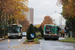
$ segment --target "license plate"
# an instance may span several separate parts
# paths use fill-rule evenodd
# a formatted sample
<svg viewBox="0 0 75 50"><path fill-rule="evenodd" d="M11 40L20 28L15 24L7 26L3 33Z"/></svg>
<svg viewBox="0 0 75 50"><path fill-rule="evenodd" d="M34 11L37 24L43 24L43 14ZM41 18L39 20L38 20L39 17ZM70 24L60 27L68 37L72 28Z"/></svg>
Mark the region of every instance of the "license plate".
<svg viewBox="0 0 75 50"><path fill-rule="evenodd" d="M52 33L50 34L54 34L56 33Z"/></svg>

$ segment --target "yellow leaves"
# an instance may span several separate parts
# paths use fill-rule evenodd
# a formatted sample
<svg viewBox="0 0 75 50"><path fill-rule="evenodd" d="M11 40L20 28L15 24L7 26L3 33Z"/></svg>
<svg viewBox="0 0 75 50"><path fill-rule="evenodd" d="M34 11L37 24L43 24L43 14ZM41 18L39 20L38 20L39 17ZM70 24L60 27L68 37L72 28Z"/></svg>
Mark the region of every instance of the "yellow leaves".
<svg viewBox="0 0 75 50"><path fill-rule="evenodd" d="M17 3L18 0L13 0Z"/></svg>
<svg viewBox="0 0 75 50"><path fill-rule="evenodd" d="M17 8L21 9L21 6L17 6Z"/></svg>
<svg viewBox="0 0 75 50"><path fill-rule="evenodd" d="M46 16L45 15L44 20L41 25L42 25L42 29L43 28L45 24L53 24L53 20L50 16Z"/></svg>
<svg viewBox="0 0 75 50"><path fill-rule="evenodd" d="M68 8L68 6L64 6L67 8Z"/></svg>
<svg viewBox="0 0 75 50"><path fill-rule="evenodd" d="M68 0L68 2L71 2L71 0Z"/></svg>
<svg viewBox="0 0 75 50"><path fill-rule="evenodd" d="M25 17L26 17L25 14L23 14L22 10L27 12L28 10L28 8L26 4L27 4L28 0L6 0L2 2L1 0L0 1L0 9L3 9L2 13L5 15L7 14L9 16L10 14L10 19L14 18L15 17L17 19L25 20L24 16ZM0 16L3 17L3 16L4 15ZM15 15L12 15L13 14ZM8 20L9 20L9 19L8 18Z"/></svg>
<svg viewBox="0 0 75 50"><path fill-rule="evenodd" d="M20 14L20 15L15 14L14 16L18 19L25 20L25 18L23 17L26 17Z"/></svg>
<svg viewBox="0 0 75 50"><path fill-rule="evenodd" d="M40 26L40 24L34 26L37 28L41 27Z"/></svg>
<svg viewBox="0 0 75 50"><path fill-rule="evenodd" d="M23 1L25 0L21 0Z"/></svg>
<svg viewBox="0 0 75 50"><path fill-rule="evenodd" d="M20 2L21 2L21 0L17 0Z"/></svg>
<svg viewBox="0 0 75 50"><path fill-rule="evenodd" d="M63 16L66 18L67 17L68 18L70 17L68 16L73 17L75 16L74 13L75 15L75 10L74 6L75 6L74 0L68 0L68 2L65 1L64 3L66 4L63 4L63 14L64 12Z"/></svg>

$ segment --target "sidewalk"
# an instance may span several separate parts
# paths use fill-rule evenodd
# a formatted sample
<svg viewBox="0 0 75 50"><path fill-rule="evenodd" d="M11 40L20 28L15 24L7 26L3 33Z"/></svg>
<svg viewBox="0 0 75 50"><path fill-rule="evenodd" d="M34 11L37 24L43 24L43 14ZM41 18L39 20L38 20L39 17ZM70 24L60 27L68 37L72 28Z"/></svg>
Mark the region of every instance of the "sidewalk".
<svg viewBox="0 0 75 50"><path fill-rule="evenodd" d="M0 41L5 40L5 38L0 38Z"/></svg>

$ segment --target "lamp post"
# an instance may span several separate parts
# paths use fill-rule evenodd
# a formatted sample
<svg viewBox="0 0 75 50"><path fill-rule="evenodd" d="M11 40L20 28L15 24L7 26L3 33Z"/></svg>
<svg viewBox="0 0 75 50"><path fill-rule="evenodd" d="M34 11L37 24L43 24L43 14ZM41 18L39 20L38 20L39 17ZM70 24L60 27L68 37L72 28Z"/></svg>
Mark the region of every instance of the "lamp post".
<svg viewBox="0 0 75 50"><path fill-rule="evenodd" d="M53 24L55 25L55 20L53 20Z"/></svg>
<svg viewBox="0 0 75 50"><path fill-rule="evenodd" d="M63 17L61 16L58 17L60 18L59 21L60 23L59 24L62 30L62 21ZM54 11L56 12L60 14L62 14L58 12L58 11Z"/></svg>

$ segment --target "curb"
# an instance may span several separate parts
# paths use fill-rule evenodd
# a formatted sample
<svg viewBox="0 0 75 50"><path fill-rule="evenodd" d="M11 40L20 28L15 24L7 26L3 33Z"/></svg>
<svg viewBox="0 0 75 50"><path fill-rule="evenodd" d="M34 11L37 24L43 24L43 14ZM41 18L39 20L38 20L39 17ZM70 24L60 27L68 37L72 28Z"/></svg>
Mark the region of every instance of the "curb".
<svg viewBox="0 0 75 50"><path fill-rule="evenodd" d="M60 42L64 42L71 43L75 43L75 42L73 42L63 41L57 40Z"/></svg>
<svg viewBox="0 0 75 50"><path fill-rule="evenodd" d="M6 39L8 38L3 38L1 39L0 40L1 41Z"/></svg>

